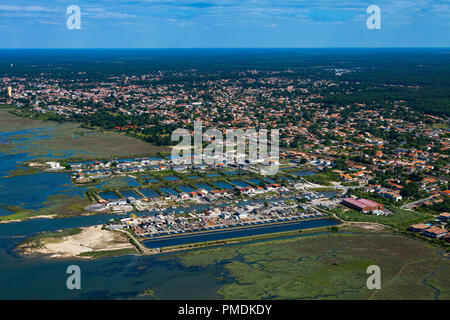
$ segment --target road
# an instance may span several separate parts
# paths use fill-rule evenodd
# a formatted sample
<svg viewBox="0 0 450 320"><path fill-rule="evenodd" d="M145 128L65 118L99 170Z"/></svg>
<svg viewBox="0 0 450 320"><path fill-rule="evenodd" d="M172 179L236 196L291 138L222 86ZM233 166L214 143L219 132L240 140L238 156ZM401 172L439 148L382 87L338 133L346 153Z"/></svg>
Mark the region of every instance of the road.
<svg viewBox="0 0 450 320"><path fill-rule="evenodd" d="M431 196L426 198L418 200L405 204L400 207L402 209L411 210L411 207L415 206L423 202L434 198L434 196Z"/></svg>
<svg viewBox="0 0 450 320"><path fill-rule="evenodd" d="M135 244L138 248L143 254L147 254L154 253L154 250L152 250L144 246L140 241L140 240L135 237L132 233L127 230L116 230L125 233L133 240Z"/></svg>

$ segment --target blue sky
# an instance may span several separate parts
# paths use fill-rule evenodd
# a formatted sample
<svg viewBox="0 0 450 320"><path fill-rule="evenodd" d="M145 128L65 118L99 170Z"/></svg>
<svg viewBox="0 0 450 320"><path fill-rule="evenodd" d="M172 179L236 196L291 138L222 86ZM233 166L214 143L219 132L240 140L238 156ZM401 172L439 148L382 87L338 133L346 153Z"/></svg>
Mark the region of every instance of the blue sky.
<svg viewBox="0 0 450 320"><path fill-rule="evenodd" d="M125 1L55 0L41 1L19 0L2 0L0 6L0 48L182 48L297 47L450 47L450 0L398 0L369 2L357 0L197 0L145 0ZM66 26L66 8L70 5L78 5L81 10L81 30L68 30ZM381 30L368 30L366 24L368 5L378 5L381 10Z"/></svg>

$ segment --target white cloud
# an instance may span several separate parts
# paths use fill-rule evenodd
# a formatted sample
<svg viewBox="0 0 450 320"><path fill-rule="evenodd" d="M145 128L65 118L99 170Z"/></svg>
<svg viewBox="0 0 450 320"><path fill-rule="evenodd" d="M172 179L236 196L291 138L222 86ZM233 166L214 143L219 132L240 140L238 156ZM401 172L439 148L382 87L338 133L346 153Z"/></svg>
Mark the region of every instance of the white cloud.
<svg viewBox="0 0 450 320"><path fill-rule="evenodd" d="M137 15L133 14L125 13L114 12L108 11L102 8L88 8L84 9L82 8L81 10L83 15L83 12L87 12L87 16L88 16L95 19L124 19L137 18Z"/></svg>
<svg viewBox="0 0 450 320"><path fill-rule="evenodd" d="M0 5L0 11L20 11L23 9L19 6L11 5Z"/></svg>

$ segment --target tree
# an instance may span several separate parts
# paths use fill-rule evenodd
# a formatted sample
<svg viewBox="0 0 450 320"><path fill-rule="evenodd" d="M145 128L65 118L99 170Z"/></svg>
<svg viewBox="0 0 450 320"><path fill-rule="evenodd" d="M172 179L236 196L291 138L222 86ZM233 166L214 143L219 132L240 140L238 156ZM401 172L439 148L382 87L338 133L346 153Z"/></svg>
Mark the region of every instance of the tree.
<svg viewBox="0 0 450 320"><path fill-rule="evenodd" d="M412 182L407 184L406 185L401 191L401 195L405 197L416 197L420 196L419 187L417 183L416 182Z"/></svg>

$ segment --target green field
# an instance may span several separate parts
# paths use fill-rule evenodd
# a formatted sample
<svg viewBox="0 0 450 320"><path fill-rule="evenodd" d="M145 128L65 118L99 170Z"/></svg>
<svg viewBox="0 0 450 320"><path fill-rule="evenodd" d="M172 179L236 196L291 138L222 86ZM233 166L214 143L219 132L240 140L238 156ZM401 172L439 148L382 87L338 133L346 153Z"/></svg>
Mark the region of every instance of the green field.
<svg viewBox="0 0 450 320"><path fill-rule="evenodd" d="M78 159L85 159L155 155L159 152L167 152L170 150L166 147L158 147L137 139L128 136L122 133L111 132L100 130L93 130L81 128L79 124L75 123L58 123L50 121L44 121L17 116L11 113L11 109L0 109L0 132L8 132L21 131L29 129L39 129L39 132L23 133L12 136L13 139L32 139L32 141L15 141L9 144L0 144L0 152L9 153L16 153L23 152L23 147L26 147L25 151L32 156L45 156L41 160L51 159L51 157L46 158L50 153L52 157ZM40 136L44 137L39 139Z"/></svg>
<svg viewBox="0 0 450 320"><path fill-rule="evenodd" d="M387 209L393 210L394 214L387 216L378 216L371 214L364 214L355 210L348 210L348 211L339 213L338 216L347 221L374 222L383 224L397 228L401 230L406 230L413 224L420 223L425 221L433 217L431 214L408 210L399 209L397 208L391 207Z"/></svg>
<svg viewBox="0 0 450 320"><path fill-rule="evenodd" d="M438 248L424 242L400 236L389 234L382 235L366 233L354 234L340 232L289 239L279 240L186 252L178 255L182 264L188 267L205 267L224 283L218 292L226 299L441 299L450 299L450 260L437 254ZM366 288L367 267L375 264L381 268L381 290L370 290Z"/></svg>

